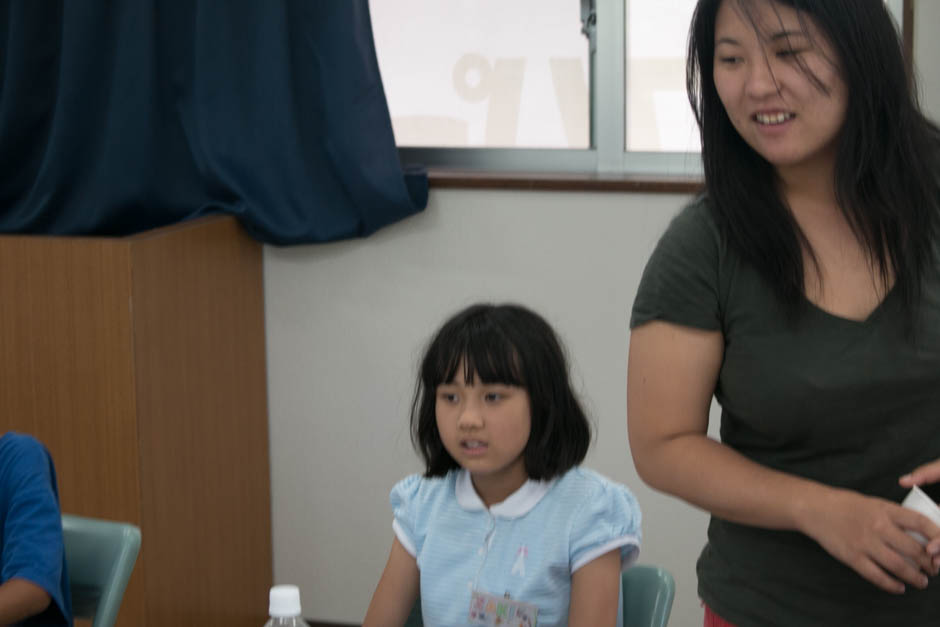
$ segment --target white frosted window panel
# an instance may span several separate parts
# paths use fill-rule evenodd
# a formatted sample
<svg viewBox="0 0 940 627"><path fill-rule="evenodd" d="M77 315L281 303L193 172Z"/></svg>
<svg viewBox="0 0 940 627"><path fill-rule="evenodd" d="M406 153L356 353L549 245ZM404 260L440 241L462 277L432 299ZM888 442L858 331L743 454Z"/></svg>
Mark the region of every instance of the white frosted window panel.
<svg viewBox="0 0 940 627"><path fill-rule="evenodd" d="M686 96L685 81L685 62L688 31L696 0L627 0L626 21L626 103L625 143L627 151L671 152L698 152L700 148L699 134Z"/></svg>
<svg viewBox="0 0 940 627"><path fill-rule="evenodd" d="M575 0L369 0L378 60L398 146L461 147L588 148L589 144L588 40L581 32L580 3Z"/></svg>

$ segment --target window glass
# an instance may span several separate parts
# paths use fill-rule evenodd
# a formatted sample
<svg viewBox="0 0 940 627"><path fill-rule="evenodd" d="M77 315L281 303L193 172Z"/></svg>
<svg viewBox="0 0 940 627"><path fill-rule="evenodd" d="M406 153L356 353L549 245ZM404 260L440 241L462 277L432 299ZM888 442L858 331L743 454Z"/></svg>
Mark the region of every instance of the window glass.
<svg viewBox="0 0 940 627"><path fill-rule="evenodd" d="M699 135L687 97L685 83L685 62L687 35L696 0L627 0L626 23L626 98L625 143L627 151L666 152L698 152L700 148Z"/></svg>
<svg viewBox="0 0 940 627"><path fill-rule="evenodd" d="M588 148L589 142L588 39L582 34L579 0L370 0L370 9L379 64L398 146L558 148Z"/></svg>

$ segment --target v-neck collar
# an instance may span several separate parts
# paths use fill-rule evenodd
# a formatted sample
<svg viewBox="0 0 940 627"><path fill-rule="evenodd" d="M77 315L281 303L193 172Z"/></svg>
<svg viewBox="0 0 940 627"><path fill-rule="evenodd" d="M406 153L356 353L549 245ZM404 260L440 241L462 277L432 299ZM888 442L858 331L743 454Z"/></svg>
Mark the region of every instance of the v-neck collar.
<svg viewBox="0 0 940 627"><path fill-rule="evenodd" d="M863 319L856 319L847 317L828 311L804 296L804 300L808 305L810 309L818 315L845 325L855 327L866 327L874 324L885 315L892 305L897 290L895 283L873 310Z"/></svg>
<svg viewBox="0 0 940 627"><path fill-rule="evenodd" d="M534 508L555 483L556 479L545 481L539 481L528 479L524 484L504 500L490 507L489 511L493 516L506 519L512 519L522 517ZM462 469L457 473L455 488L457 501L461 508L468 511L478 511L487 509L473 486L470 474L467 470Z"/></svg>

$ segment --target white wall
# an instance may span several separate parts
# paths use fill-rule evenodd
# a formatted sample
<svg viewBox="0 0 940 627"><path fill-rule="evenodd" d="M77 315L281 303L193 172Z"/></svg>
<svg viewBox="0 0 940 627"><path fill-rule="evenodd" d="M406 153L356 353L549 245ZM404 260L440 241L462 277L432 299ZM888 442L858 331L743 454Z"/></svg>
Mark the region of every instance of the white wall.
<svg viewBox="0 0 940 627"><path fill-rule="evenodd" d="M940 124L940 69L938 65L940 61L940 37L938 37L938 27L940 27L940 0L916 0L915 4L914 35L914 42L917 76L919 83L919 90L922 97L922 103L926 111L935 122Z"/></svg>
<svg viewBox="0 0 940 627"><path fill-rule="evenodd" d="M645 537L640 560L666 566L678 580L674 625L691 625L702 616L695 592L694 560L704 542L706 516L674 499L652 493L637 478L628 449L625 427L625 385L629 311L645 261L672 214L685 202L684 197L665 195L556 193L433 190L427 211L362 240L315 246L264 250L270 407L275 581L300 584L306 616L323 620L355 622L361 620L387 556L392 538L388 491L397 479L421 468L408 438L407 415L419 351L439 322L459 308L476 300L519 301L544 314L566 340L572 359L575 379L599 432L586 464L634 488L644 511Z"/></svg>

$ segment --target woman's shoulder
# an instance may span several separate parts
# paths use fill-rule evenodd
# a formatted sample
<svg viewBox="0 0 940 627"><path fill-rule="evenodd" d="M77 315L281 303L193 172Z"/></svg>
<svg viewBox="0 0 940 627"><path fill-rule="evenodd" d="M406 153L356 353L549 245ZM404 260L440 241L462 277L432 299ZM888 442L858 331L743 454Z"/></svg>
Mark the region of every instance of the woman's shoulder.
<svg viewBox="0 0 940 627"><path fill-rule="evenodd" d="M718 242L721 237L721 232L714 212L710 206L707 194L703 193L692 199L680 209L678 213L672 218L664 236L686 240L699 240L704 239Z"/></svg>
<svg viewBox="0 0 940 627"><path fill-rule="evenodd" d="M721 310L720 301L724 294L722 276L727 277L734 266L734 259L730 256L715 217L709 205L707 196L701 195L690 202L673 218L652 253L643 272L633 305L630 325L631 329L651 321L659 320L712 331L721 328Z"/></svg>
<svg viewBox="0 0 940 627"><path fill-rule="evenodd" d="M686 271L687 267L697 268L718 266L727 248L717 217L710 205L707 195L704 193L692 199L672 217L654 249L648 265L649 269Z"/></svg>

